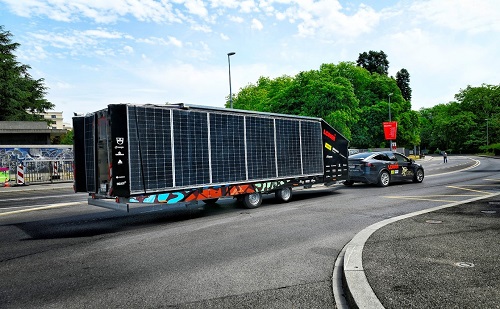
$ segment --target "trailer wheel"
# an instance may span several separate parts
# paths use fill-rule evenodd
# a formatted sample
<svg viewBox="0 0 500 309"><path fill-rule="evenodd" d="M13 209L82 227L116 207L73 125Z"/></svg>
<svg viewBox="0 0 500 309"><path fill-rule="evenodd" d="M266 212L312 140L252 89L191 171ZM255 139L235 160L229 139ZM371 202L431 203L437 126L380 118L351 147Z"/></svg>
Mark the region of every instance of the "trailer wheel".
<svg viewBox="0 0 500 309"><path fill-rule="evenodd" d="M210 199L206 199L202 201L206 204L207 204L211 205L216 203L218 200L218 198L212 198Z"/></svg>
<svg viewBox="0 0 500 309"><path fill-rule="evenodd" d="M286 187L275 191L275 197L281 202L285 202L285 203L290 201L292 197L292 188L290 187Z"/></svg>
<svg viewBox="0 0 500 309"><path fill-rule="evenodd" d="M260 206L262 202L262 195L260 192L257 192L253 193L244 195L243 202L244 207L250 209L256 208Z"/></svg>
<svg viewBox="0 0 500 309"><path fill-rule="evenodd" d="M345 180L343 184L346 186L353 186L354 182L354 181L349 180Z"/></svg>

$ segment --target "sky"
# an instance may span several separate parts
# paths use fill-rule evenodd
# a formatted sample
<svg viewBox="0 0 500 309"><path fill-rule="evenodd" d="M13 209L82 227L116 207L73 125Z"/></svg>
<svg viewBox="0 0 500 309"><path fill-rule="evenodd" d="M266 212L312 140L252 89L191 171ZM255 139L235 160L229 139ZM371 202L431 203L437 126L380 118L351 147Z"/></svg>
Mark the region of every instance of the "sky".
<svg viewBox="0 0 500 309"><path fill-rule="evenodd" d="M21 44L16 51L17 61L31 66L30 74L36 79L43 78L48 90L46 98L55 105L54 111L62 111L65 122L70 123L73 113L88 113L106 108L108 104L121 103L149 104L182 103L222 107L229 95L229 72L228 53L235 52L230 58L231 85L233 94L249 84L255 84L261 75L272 79L285 75L294 76L302 71L317 70L324 63L355 62L361 52L384 51L389 61L389 75L393 76L404 67L409 73L412 92L412 109L417 110L454 100L454 95L469 85L475 87L485 84L500 85L500 0L422 0L418 1L368 0L361 1L317 0L11 0L0 0L0 25L13 34L12 41Z"/></svg>

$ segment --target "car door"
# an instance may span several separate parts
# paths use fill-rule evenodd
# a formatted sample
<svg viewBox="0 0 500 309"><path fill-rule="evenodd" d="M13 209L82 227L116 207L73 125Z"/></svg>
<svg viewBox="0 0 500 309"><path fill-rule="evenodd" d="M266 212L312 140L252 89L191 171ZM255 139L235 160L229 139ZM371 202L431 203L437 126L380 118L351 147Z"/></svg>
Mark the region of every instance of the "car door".
<svg viewBox="0 0 500 309"><path fill-rule="evenodd" d="M403 155L398 153L394 153L395 156L397 160L399 167L399 176L400 180L412 180L413 178L413 172L412 163L410 159Z"/></svg>
<svg viewBox="0 0 500 309"><path fill-rule="evenodd" d="M384 153L388 160L387 163L387 168L389 171L391 177L391 181L396 181L400 180L400 167L397 159L393 152L387 152L385 153Z"/></svg>

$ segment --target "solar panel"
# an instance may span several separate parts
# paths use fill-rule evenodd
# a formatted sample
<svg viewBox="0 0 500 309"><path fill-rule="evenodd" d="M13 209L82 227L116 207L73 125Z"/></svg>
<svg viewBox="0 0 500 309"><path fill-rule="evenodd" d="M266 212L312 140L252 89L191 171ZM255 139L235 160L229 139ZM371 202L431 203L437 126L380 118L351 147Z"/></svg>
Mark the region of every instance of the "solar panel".
<svg viewBox="0 0 500 309"><path fill-rule="evenodd" d="M129 117L129 145L130 151L129 156L131 192L160 190L164 188L173 186L172 171L171 135L170 110L158 108L130 106L128 111Z"/></svg>
<svg viewBox="0 0 500 309"><path fill-rule="evenodd" d="M276 132L278 171L278 176L290 176L302 174L300 138L300 128L299 121L294 120L276 119Z"/></svg>
<svg viewBox="0 0 500 309"><path fill-rule="evenodd" d="M276 169L274 123L273 118L254 117L248 116L246 119L246 138L247 146L248 168L248 175L249 179L259 179L276 178L277 176Z"/></svg>
<svg viewBox="0 0 500 309"><path fill-rule="evenodd" d="M93 113L91 116L84 116L84 134L85 162L86 182L87 192L96 192L96 181L95 177L96 173L95 170L96 166L95 157L95 117Z"/></svg>
<svg viewBox="0 0 500 309"><path fill-rule="evenodd" d="M323 173L323 156L322 151L323 147L322 143L322 139L321 122L301 121L301 132L302 152L303 170L303 174L318 174Z"/></svg>
<svg viewBox="0 0 500 309"><path fill-rule="evenodd" d="M173 110L173 119L175 170L175 186L187 186L205 184L210 183L209 168L208 135L208 122L206 113L200 112L177 110Z"/></svg>
<svg viewBox="0 0 500 309"><path fill-rule="evenodd" d="M225 183L246 180L245 147L245 136L244 117L239 115L215 113L210 113L210 137L211 161L212 183Z"/></svg>

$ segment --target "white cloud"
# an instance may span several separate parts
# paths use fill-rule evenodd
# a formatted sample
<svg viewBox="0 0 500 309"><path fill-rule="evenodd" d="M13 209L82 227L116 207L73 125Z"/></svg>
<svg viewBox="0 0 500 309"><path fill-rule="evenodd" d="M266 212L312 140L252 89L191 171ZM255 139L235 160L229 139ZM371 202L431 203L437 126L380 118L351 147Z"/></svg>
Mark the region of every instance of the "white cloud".
<svg viewBox="0 0 500 309"><path fill-rule="evenodd" d="M192 29L196 31L205 32L203 33L208 33L212 32L212 29L209 27L205 25L192 25L191 28Z"/></svg>
<svg viewBox="0 0 500 309"><path fill-rule="evenodd" d="M500 32L500 2L497 0L480 0L482 1L469 0L453 1L453 3L437 0L431 0L414 3L409 9L414 11L419 18L433 23L439 26L458 31L464 31L472 34L490 31Z"/></svg>
<svg viewBox="0 0 500 309"><path fill-rule="evenodd" d="M254 11L258 11L254 1L252 0L243 0L245 1L240 1L240 12L245 13L250 13Z"/></svg>
<svg viewBox="0 0 500 309"><path fill-rule="evenodd" d="M222 33L221 32L220 36L222 40L226 41L230 39L228 36Z"/></svg>
<svg viewBox="0 0 500 309"><path fill-rule="evenodd" d="M126 53L130 54L134 53L134 51L133 47L129 46L126 46L123 48Z"/></svg>
<svg viewBox="0 0 500 309"><path fill-rule="evenodd" d="M251 27L252 29L259 30L259 31L263 29L263 24L258 20L254 18L253 20L252 18Z"/></svg>
<svg viewBox="0 0 500 309"><path fill-rule="evenodd" d="M318 34L323 37L334 35L344 37L356 37L362 34L371 32L380 21L381 15L370 7L364 5L360 5L357 11L351 15L347 15L342 12L342 8L338 1L321 0L314 2L307 2L301 3L301 6L297 8L297 11L289 10L285 13L292 20L298 22L299 35L304 36L308 36Z"/></svg>
<svg viewBox="0 0 500 309"><path fill-rule="evenodd" d="M244 19L242 17L230 15L228 18L230 19L228 20L238 23L243 23L244 21Z"/></svg>
<svg viewBox="0 0 500 309"><path fill-rule="evenodd" d="M204 2L200 0L186 0L184 4L190 13L204 18L208 16L208 12L206 8L205 7Z"/></svg>
<svg viewBox="0 0 500 309"><path fill-rule="evenodd" d="M58 21L68 22L77 21L83 18L90 19L100 23L110 23L115 22L120 18L131 16L140 21L147 21L160 23L167 22L182 22L175 14L171 4L166 1L155 1L151 0L137 1L123 1L115 0L111 1L91 0L61 0L57 1L45 0L31 0L27 1L11 0L1 0L9 5L10 9L16 14L23 17L40 16L46 16L51 19ZM191 12L198 14L203 14L199 7L195 6L197 1L189 1L186 5Z"/></svg>

